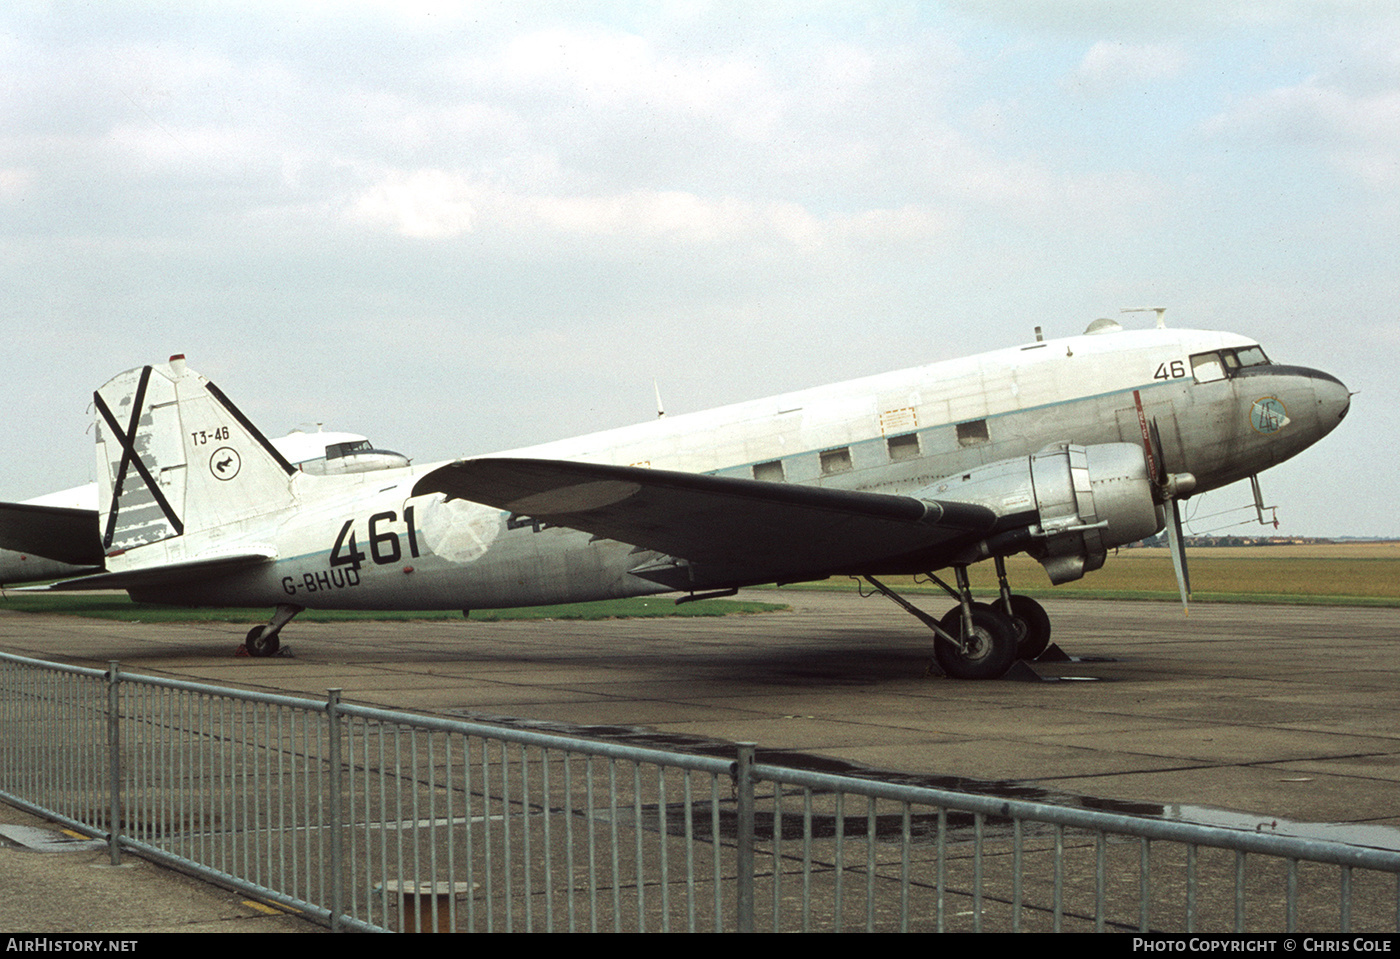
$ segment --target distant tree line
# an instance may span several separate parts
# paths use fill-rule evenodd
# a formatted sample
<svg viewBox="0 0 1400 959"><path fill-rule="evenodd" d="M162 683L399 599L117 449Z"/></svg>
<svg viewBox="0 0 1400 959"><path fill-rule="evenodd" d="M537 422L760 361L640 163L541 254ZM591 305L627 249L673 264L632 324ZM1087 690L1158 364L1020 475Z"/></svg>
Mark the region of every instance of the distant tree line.
<svg viewBox="0 0 1400 959"><path fill-rule="evenodd" d="M1185 536L1185 541L1188 546L1201 548L1266 546L1333 543L1332 539L1319 537L1279 536L1204 535L1198 536ZM1168 538L1165 532L1145 539L1134 545L1138 547L1151 547L1164 548L1168 546Z"/></svg>

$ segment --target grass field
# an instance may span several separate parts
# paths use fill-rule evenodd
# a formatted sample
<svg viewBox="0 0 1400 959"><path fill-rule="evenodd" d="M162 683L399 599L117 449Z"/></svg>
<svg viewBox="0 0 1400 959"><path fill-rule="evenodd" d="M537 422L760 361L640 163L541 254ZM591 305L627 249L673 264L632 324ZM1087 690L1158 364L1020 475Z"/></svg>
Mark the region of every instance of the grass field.
<svg viewBox="0 0 1400 959"><path fill-rule="evenodd" d="M1188 566L1195 601L1259 602L1400 606L1400 542L1188 549ZM1111 554L1103 568L1075 582L1054 588L1037 562L1022 554L1009 559L1006 566L1014 590L1036 596L1173 600L1179 596L1169 553L1166 549L1130 549ZM975 590L994 591L997 585L992 563L981 563L968 571ZM890 584L912 585L909 578L890 578Z"/></svg>
<svg viewBox="0 0 1400 959"><path fill-rule="evenodd" d="M1400 542L1199 549L1187 550L1194 601L1303 603L1310 604L1400 606ZM1169 555L1166 549L1133 549L1111 554L1104 567L1073 583L1052 587L1039 564L1023 554L1010 558L1006 566L1014 590L1036 597L1174 600L1179 596ZM30 594L7 591L0 600L0 610L35 613L55 613L144 622L218 621L240 623L266 622L266 609L195 609L132 604L124 595ZM489 621L511 619L596 619L670 616L712 616L766 612L788 608L781 604L716 599L678 605L669 596L566 605L472 612L471 619ZM307 610L298 617L303 621L460 619L460 611L380 612ZM974 591L987 596L997 590L993 563L980 563L969 570ZM904 591L940 591L938 587L906 577L890 577L883 581ZM854 589L850 579L837 578L799 588Z"/></svg>
<svg viewBox="0 0 1400 959"><path fill-rule="evenodd" d="M61 614L140 622L202 622L265 623L270 615L267 608L194 608L135 604L124 595L28 594L7 591L0 603L0 610L40 614ZM593 620L615 618L718 616L767 612L788 609L785 604L717 599L676 605L673 598L664 596L513 609L472 611L470 619L484 621L523 619ZM298 615L298 621L329 622L334 621L461 620L460 610L402 611L307 610Z"/></svg>

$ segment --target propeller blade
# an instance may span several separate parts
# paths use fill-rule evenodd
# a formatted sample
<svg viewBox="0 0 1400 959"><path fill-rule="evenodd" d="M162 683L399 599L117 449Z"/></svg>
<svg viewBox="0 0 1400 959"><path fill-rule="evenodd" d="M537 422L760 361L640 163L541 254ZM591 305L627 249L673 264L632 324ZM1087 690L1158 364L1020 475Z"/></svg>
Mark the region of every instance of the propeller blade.
<svg viewBox="0 0 1400 959"><path fill-rule="evenodd" d="M1179 587L1184 611L1189 615L1189 596L1191 592L1184 548L1184 539L1178 501L1174 496L1167 501L1170 507L1167 525L1168 539L1176 577Z"/></svg>
<svg viewBox="0 0 1400 959"><path fill-rule="evenodd" d="M1156 418L1154 417L1150 423L1149 432L1149 450L1155 470L1154 480L1159 488L1166 485L1168 478L1161 438Z"/></svg>

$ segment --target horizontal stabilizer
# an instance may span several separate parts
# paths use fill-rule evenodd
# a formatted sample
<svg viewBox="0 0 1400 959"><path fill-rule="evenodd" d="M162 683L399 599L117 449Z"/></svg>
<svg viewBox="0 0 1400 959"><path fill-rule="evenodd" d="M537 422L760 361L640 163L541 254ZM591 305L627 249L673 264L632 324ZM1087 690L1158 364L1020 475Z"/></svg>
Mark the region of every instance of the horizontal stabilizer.
<svg viewBox="0 0 1400 959"><path fill-rule="evenodd" d="M16 551L79 566L101 566L103 562L98 515L95 510L9 503L0 503L0 548Z"/></svg>
<svg viewBox="0 0 1400 959"><path fill-rule="evenodd" d="M492 506L540 522L573 528L684 559L694 567L693 583L760 582L831 575L875 568L899 558L980 538L997 522L995 512L983 506L929 501L904 496L804 486L630 467L548 460L485 458L450 463L423 476L414 487L414 495L439 493Z"/></svg>
<svg viewBox="0 0 1400 959"><path fill-rule="evenodd" d="M214 577L260 566L273 562L277 552L269 547L224 554L176 563L116 572L110 572L61 581L39 589L46 591L116 590L158 586L175 586L194 581L204 581Z"/></svg>

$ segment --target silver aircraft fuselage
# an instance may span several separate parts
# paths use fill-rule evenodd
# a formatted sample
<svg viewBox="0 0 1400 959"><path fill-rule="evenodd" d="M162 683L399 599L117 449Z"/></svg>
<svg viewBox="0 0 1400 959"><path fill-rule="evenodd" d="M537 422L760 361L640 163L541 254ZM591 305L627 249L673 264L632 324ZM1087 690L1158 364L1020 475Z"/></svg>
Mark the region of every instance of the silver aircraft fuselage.
<svg viewBox="0 0 1400 959"><path fill-rule="evenodd" d="M1165 472L1193 478L1196 493L1233 483L1292 457L1331 431L1348 412L1349 392L1327 373L1269 362L1254 341L1229 333L1168 329L1125 331L1108 331L1026 345L515 450L501 456L629 466L929 498L942 481L1003 461L1032 455L1053 443L1150 445L1152 435ZM661 592L672 589L632 573L645 558L636 547L496 508L436 494L413 496L414 483L442 463L344 476L291 476L293 507L183 536L169 547L168 562L217 550L264 549L276 562L217 578L130 590L138 600L191 604L379 609L492 608L601 599ZM120 555L110 558L108 570L123 569Z"/></svg>

